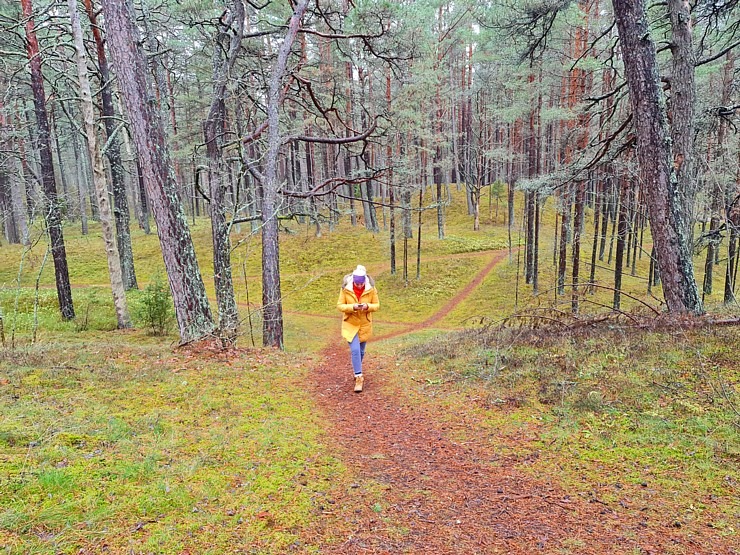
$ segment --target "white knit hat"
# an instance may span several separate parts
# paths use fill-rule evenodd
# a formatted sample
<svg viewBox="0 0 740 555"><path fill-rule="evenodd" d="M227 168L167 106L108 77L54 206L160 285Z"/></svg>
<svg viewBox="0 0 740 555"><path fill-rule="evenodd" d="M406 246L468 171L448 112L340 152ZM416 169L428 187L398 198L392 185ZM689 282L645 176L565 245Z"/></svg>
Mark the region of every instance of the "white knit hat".
<svg viewBox="0 0 740 555"><path fill-rule="evenodd" d="M367 272L365 267L361 265L358 265L353 272L353 276L366 276Z"/></svg>

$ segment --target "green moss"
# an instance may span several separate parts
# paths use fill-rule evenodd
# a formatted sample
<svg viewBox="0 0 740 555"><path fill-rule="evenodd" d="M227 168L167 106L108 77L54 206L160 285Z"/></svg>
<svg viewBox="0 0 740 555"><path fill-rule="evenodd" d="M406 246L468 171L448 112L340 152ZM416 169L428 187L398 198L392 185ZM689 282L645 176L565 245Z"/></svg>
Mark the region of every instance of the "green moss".
<svg viewBox="0 0 740 555"><path fill-rule="evenodd" d="M321 428L311 402L297 384L308 369L280 353L264 351L211 359L171 353L166 348L89 342L84 352L70 344L28 352L35 365L31 369L0 359L0 373L14 385L0 396L0 432L5 456L0 463L0 538L13 537L19 552L72 553L104 536L111 549L145 550L156 541L159 552L223 550L238 544L250 549L259 544L268 553L279 553L294 541L312 517L313 498L328 488L344 472L339 462L324 451ZM204 544L203 535L187 532L212 528L219 531ZM275 372L276 368L290 366L290 372ZM260 515L271 514L269 525ZM73 375L77 386L67 387ZM56 367L62 359L67 369Z"/></svg>

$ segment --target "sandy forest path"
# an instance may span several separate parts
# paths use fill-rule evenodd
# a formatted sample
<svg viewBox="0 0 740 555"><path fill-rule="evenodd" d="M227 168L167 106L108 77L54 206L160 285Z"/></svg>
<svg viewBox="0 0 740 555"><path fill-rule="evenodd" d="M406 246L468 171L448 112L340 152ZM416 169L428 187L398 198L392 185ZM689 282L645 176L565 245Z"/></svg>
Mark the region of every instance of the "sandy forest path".
<svg viewBox="0 0 740 555"><path fill-rule="evenodd" d="M476 426L463 415L456 415L451 423L437 417L430 409L409 405L394 387L383 365L397 364L393 359L374 358L371 347L366 362L366 388L362 394L353 394L347 347L339 337L326 347L312 372L310 386L325 417L331 441L356 482L346 492L336 492L318 534L326 539L320 553L355 554L510 554L557 553L602 554L734 553L729 547L723 547L709 530L704 538L679 535L667 523L651 522L648 515L615 510L596 499L571 494L557 486L557 477L533 479L517 468L516 462L496 454L485 437L459 442L453 440L455 428ZM385 339L434 325L469 295L508 252L492 252L492 261L434 316L422 323L375 339ZM362 492L370 487L382 487L383 506L370 507ZM338 541L331 523L352 532Z"/></svg>

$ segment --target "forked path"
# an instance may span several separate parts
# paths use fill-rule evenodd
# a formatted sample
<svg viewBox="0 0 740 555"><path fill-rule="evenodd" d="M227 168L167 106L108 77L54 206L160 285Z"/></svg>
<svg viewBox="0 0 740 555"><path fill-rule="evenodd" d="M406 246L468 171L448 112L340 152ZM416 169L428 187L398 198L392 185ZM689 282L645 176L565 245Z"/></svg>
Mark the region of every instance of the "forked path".
<svg viewBox="0 0 740 555"><path fill-rule="evenodd" d="M352 394L347 348L339 338L323 351L323 357L312 373L313 392L326 418L330 435L344 463L354 474L355 483L345 491L336 492L326 509L321 554L502 554L567 553L590 554L730 554L734 552L709 531L694 537L678 534L664 523L650 522L646 516L618 512L598 502L570 495L545 477L536 480L523 474L512 462L492 451L483 438L462 443L451 440L449 430L436 415L406 404L386 378L382 363L369 357L365 392ZM494 260L472 280L470 285L432 318L414 329L432 325L468 296L502 257L497 252ZM377 496L377 487L383 488L382 503L375 507L368 506ZM345 537L337 538L331 524L350 531ZM376 492L372 497L363 495L368 490ZM462 414L461 422L448 427L465 425Z"/></svg>

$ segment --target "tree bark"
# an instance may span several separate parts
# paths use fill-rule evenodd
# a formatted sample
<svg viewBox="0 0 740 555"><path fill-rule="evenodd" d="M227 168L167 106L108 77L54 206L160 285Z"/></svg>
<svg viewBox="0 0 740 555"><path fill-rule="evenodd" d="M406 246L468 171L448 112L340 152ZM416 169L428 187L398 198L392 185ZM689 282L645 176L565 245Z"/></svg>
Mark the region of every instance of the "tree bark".
<svg viewBox="0 0 740 555"><path fill-rule="evenodd" d="M44 208L55 271L56 287L62 319L69 320L75 317L63 232L61 210L57 193L54 172L49 121L47 111L41 64L41 55L35 29L31 0L21 0L26 33L26 45L31 75L31 82L38 133L38 145L41 162L41 178L45 198Z"/></svg>
<svg viewBox="0 0 740 555"><path fill-rule="evenodd" d="M677 191L680 202L679 208L676 212L687 244L691 244L694 203L697 190L696 179L693 172L694 160L694 115L696 98L695 77L695 56L693 47L691 9L689 0L668 0L667 4L672 33L670 46L672 54L672 72L670 82L670 134Z"/></svg>
<svg viewBox="0 0 740 555"><path fill-rule="evenodd" d="M682 313L688 312L698 314L703 312L694 274L691 256L684 233L681 203L678 193L676 179L670 163L669 138L658 73L655 45L650 37L644 0L612 0L621 44L636 134L638 158L662 284L664 296L669 312Z"/></svg>
<svg viewBox="0 0 740 555"><path fill-rule="evenodd" d="M76 52L77 70L80 88L81 101L80 101L89 152L93 167L93 181L98 203L100 219L105 246L113 299L117 318L117 324L119 329L131 328L131 322L128 310L122 275L120 259L114 229L114 224L108 196L108 189L101 154L97 145L97 132L95 122L91 88L87 71L87 61L82 29L77 8L77 0L68 0L73 38Z"/></svg>
<svg viewBox="0 0 740 555"><path fill-rule="evenodd" d="M159 113L146 80L147 71L146 62L138 30L134 25L134 15L129 0L102 0L110 49L113 58L121 92L128 113L146 192L155 221L173 298L180 336L183 343L200 339L212 333L214 326L211 312L196 256L190 232L179 196Z"/></svg>

